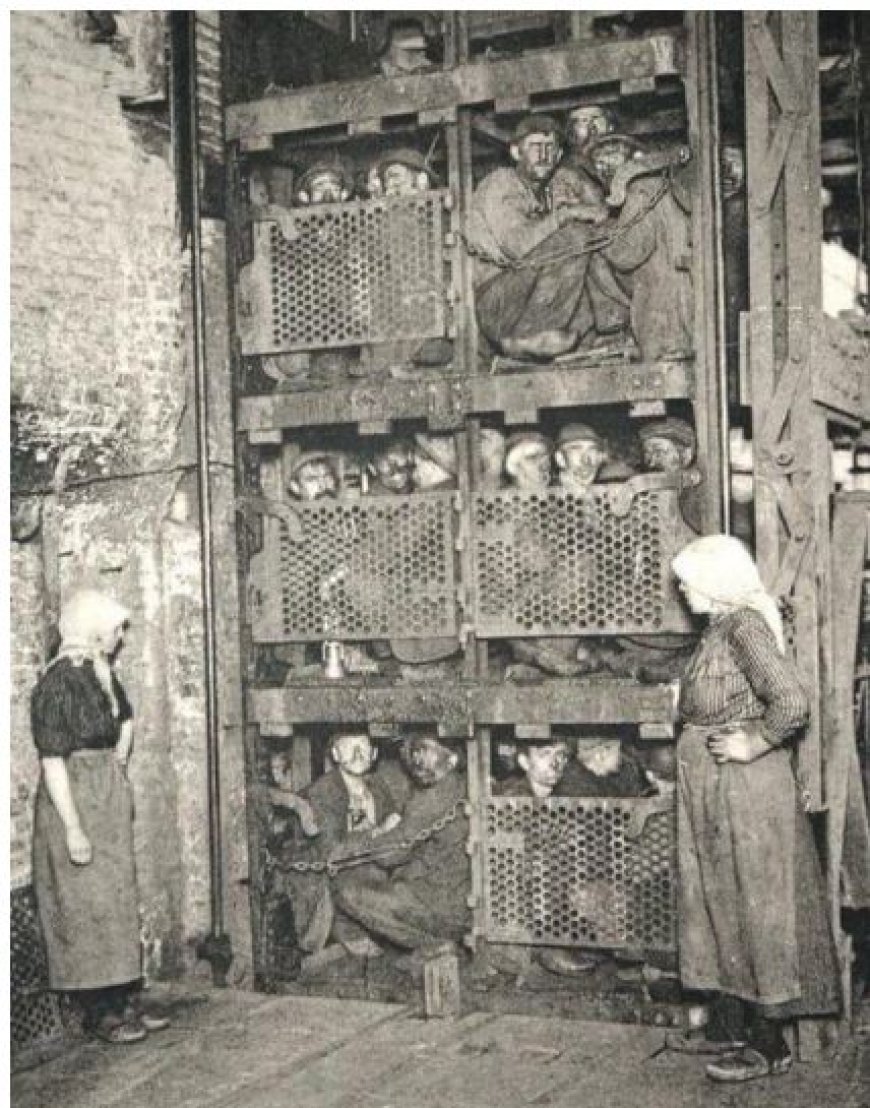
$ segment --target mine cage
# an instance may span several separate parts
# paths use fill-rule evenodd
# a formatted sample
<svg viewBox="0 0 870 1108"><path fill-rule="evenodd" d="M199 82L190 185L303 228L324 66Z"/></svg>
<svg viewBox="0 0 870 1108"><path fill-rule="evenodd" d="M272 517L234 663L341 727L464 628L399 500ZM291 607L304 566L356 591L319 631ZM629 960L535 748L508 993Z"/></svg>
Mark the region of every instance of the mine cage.
<svg viewBox="0 0 870 1108"><path fill-rule="evenodd" d="M680 653L692 645L692 627L671 582L670 558L695 533L731 528L754 545L788 610L792 641L814 700L813 722L800 758L813 811L822 812L831 856L861 869L868 841L853 738L828 712L830 688L853 689L859 600L830 594L834 558L859 589L867 494L834 488L829 448L845 434L853 450L869 413L861 338L833 336L837 364L815 362L813 389L800 388L813 342L789 346L788 323L801 313L823 333L815 264L784 269L782 251L817 254L821 211L800 209L799 181L818 178L822 132L842 139L858 103L823 74L819 99L816 13L713 18L709 13L411 12L310 14L309 24L234 14L225 20L230 268L236 335L237 415L244 509L241 575L250 651L246 693L256 977L261 987L370 996L406 995L378 958L312 977L301 972L291 901L278 875L293 851L275 847L273 755L285 757L294 791L329 771L329 737L342 729L367 728L384 766L395 765L397 738L427 730L462 752L467 822L470 988L477 1004L670 1020L680 997L672 976L678 956L672 750ZM680 201L669 263L691 291L687 347L595 338L554 359L527 360L500 349L480 332L469 230L475 190L492 170L508 165L512 130L524 114L602 105L644 156L660 160L662 189ZM664 767L665 786L631 797L502 795L498 752L585 735L614 737L648 769ZM487 475L484 439L538 430L552 443L577 422L592 426L627 463L620 480L599 480L582 496L556 484L530 490ZM637 430L666 415L691 426L697 445L692 464L677 473L645 473L639 463ZM434 438L446 480L433 489L379 485L377 457L396 443L426 451ZM378 195L364 169L385 152L410 146L426 158L426 187L410 196ZM347 199L299 206L299 180L325 154L356 166ZM427 65L393 76L372 60L405 16L426 39ZM609 952L594 975L569 980L528 971L543 947ZM301 501L291 485L302 460L320 454L341 458L331 494ZM732 493L728 440L755 437L755 512ZM854 253L863 253L855 178L823 166ZM857 66L859 28L845 16L821 21L822 50ZM809 593L821 578L823 604L839 604L848 646L833 664L830 625ZM520 958L518 991L491 984L506 951ZM726 179L729 149L745 150L745 187ZM792 95L810 121L796 130ZM859 908L866 893L855 886L844 902ZM854 541L830 541L839 524ZM845 974L849 938L840 933ZM804 465L801 440L814 444Z"/></svg>

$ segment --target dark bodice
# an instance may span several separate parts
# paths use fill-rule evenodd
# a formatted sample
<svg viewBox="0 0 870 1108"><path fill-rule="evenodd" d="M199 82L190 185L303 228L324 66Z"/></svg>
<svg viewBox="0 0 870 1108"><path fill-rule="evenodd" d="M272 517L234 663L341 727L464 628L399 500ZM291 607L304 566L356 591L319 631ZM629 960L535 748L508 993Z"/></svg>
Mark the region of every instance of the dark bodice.
<svg viewBox="0 0 870 1108"><path fill-rule="evenodd" d="M113 675L113 687L119 710L117 718L113 716L110 701L98 681L90 659L76 665L68 658L62 658L44 673L33 690L31 698L31 725L34 742L41 757L65 757L79 750L113 748L118 742L121 723L132 717L132 709L121 685Z"/></svg>

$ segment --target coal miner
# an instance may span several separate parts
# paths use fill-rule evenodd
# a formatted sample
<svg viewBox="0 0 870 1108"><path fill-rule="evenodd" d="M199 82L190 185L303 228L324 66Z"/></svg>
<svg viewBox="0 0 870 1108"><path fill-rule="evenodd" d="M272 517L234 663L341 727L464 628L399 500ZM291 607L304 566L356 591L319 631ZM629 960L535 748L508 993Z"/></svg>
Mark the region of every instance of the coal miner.
<svg viewBox="0 0 870 1108"><path fill-rule="evenodd" d="M504 467L513 487L521 491L535 491L546 488L550 484L553 450L552 443L544 434L535 430L521 430L510 435L505 444Z"/></svg>
<svg viewBox="0 0 870 1108"><path fill-rule="evenodd" d="M558 474L558 488L585 498L598 482L623 480L632 475L632 470L623 462L611 459L611 450L606 440L593 427L573 421L562 427L557 434L554 458ZM511 669L512 678L531 676L522 666L529 666L539 671L561 677L578 677L595 670L599 665L598 655L575 636L546 636L534 638L510 640L515 662L524 664ZM552 551L548 551L547 576L550 587L560 588L560 568ZM589 508L582 513L584 527L597 527L594 504L589 501Z"/></svg>
<svg viewBox="0 0 870 1108"><path fill-rule="evenodd" d="M521 679L545 672L560 676L578 676L586 671L585 665L576 658L577 639L571 637L557 638L553 637L537 638L530 637L509 639L514 662L507 671L511 679ZM543 491L550 485L554 446L546 436L534 429L516 431L505 441L505 471L513 487L521 492L532 493ZM545 538L535 526L527 526L521 521L517 524L518 570L524 580L526 597L531 608L537 600L550 595L555 567L555 555Z"/></svg>
<svg viewBox="0 0 870 1108"><path fill-rule="evenodd" d="M387 152L380 156L373 165L372 170L379 180L375 186L376 194L388 197L410 196L436 188L438 183L429 163L423 154L415 149L404 147Z"/></svg>
<svg viewBox="0 0 870 1108"><path fill-rule="evenodd" d="M370 478L368 485L368 494L373 495L405 494L412 491L415 460L414 446L408 439L400 438L391 441L375 453L367 467Z"/></svg>
<svg viewBox="0 0 870 1108"><path fill-rule="evenodd" d="M427 157L409 146L386 151L371 164L367 180L367 189L371 199L411 200L439 187L439 182ZM382 278L394 283L404 284L401 258L407 258L408 244L417 240L419 229L420 212L415 204L393 204L388 225L390 238L389 258L384 260ZM396 340L389 344L380 344L381 354L400 368L405 364L422 368L447 365L453 356L453 342L443 336L432 336L422 341L418 339ZM414 296L420 298L419 307L425 318L433 299L439 296L436 282L429 287L415 290ZM410 291L403 287L403 294L410 296ZM400 268L393 271L393 262Z"/></svg>
<svg viewBox="0 0 870 1108"><path fill-rule="evenodd" d="M551 116L534 114L522 119L513 133L510 151L514 166L495 169L477 186L471 203L466 242L475 260L475 297L480 330L496 349L511 357L549 360L575 349L586 336L611 334L623 330L626 302L601 256L594 254L596 221L601 217L600 205L584 203L576 190L576 173L559 167L564 148L560 125Z"/></svg>
<svg viewBox="0 0 870 1108"><path fill-rule="evenodd" d="M311 164L301 175L295 189L294 198L298 206L341 203L352 198L354 189L354 175L352 169L345 159L336 154L321 158Z"/></svg>
<svg viewBox="0 0 870 1108"><path fill-rule="evenodd" d="M568 112L566 127L566 151L563 168L572 171L574 175L569 181L570 188L589 208L594 217L591 221L597 223L603 222L610 215L605 199L606 190L589 155L590 148L597 139L613 132L614 126L612 116L600 105L576 106Z"/></svg>
<svg viewBox="0 0 870 1108"><path fill-rule="evenodd" d="M419 951L446 941L459 942L470 926L470 912L466 904L470 886L470 870L466 847L469 820L465 812L465 780L459 769L459 756L433 736L407 737L399 750L402 765L416 787L406 801L400 827L376 840L377 863L344 870L336 876L334 900L343 914L363 927L375 942L385 940L404 950Z"/></svg>
<svg viewBox="0 0 870 1108"><path fill-rule="evenodd" d="M340 486L341 458L336 452L320 452L310 451L302 454L292 463L288 480L288 490L295 499L308 502L327 497L336 497Z"/></svg>
<svg viewBox="0 0 870 1108"><path fill-rule="evenodd" d="M568 743L562 739L543 742L522 742L517 745L517 764L523 776L517 775L502 782L496 790L497 795L513 797L532 797L542 801L565 794L558 789L571 762L571 753ZM556 903L560 898L559 892L555 892L555 902L549 890L540 887L535 875L544 870L557 847L556 843L546 841L545 834L539 840L530 836L526 844L528 863L529 885L525 892L527 899L536 905L545 905L543 914L570 912L570 905ZM555 946L540 948L533 953L534 960L548 972L561 976L577 975L595 968L599 961L572 949ZM547 928L546 918L539 920L540 926Z"/></svg>
<svg viewBox="0 0 870 1108"><path fill-rule="evenodd" d="M649 471L672 473L684 472L697 465L696 456L697 443L694 428L686 421L673 416L647 423L640 428L638 434L641 444L644 468ZM679 500L681 512L686 523L697 535L704 531L704 498L701 484L686 488L681 492Z"/></svg>
<svg viewBox="0 0 870 1108"><path fill-rule="evenodd" d="M691 354L693 300L691 266L690 215L688 193L677 177L665 176L666 161L648 155L640 142L628 136L608 133L591 144L588 153L597 174L611 192L616 184L624 197L618 220L602 253L631 294L631 328L643 361L673 358L685 358Z"/></svg>
<svg viewBox="0 0 870 1108"><path fill-rule="evenodd" d="M356 928L337 918L333 901L331 882L324 866L341 844L388 833L400 824L401 816L396 798L375 767L377 753L366 731L339 732L330 742L330 756L337 769L320 777L299 795L308 803L308 818L302 827L303 837L289 848L289 866L282 867L281 884L292 905L298 944L305 953L303 968L312 969L347 951L360 955L373 953L371 946ZM273 803L280 803L281 797L274 791L269 795ZM292 864L311 865L309 870L295 870Z"/></svg>
<svg viewBox="0 0 870 1108"><path fill-rule="evenodd" d="M626 462L613 458L611 448L606 439L593 428L585 424L572 422L560 429L557 435L555 456L559 486L569 491L585 495L595 483L624 480L633 475L633 470Z"/></svg>
<svg viewBox="0 0 870 1108"><path fill-rule="evenodd" d="M482 491L492 492L501 489L505 483L504 466L506 446L506 435L499 427L481 426L478 433L478 455L475 461L476 468L475 473L477 487Z"/></svg>
<svg viewBox="0 0 870 1108"><path fill-rule="evenodd" d="M432 69L433 65L428 56L428 44L422 23L417 20L407 19L398 19L390 22L387 32L387 41L383 52L379 60L379 67L382 77L399 77Z"/></svg>

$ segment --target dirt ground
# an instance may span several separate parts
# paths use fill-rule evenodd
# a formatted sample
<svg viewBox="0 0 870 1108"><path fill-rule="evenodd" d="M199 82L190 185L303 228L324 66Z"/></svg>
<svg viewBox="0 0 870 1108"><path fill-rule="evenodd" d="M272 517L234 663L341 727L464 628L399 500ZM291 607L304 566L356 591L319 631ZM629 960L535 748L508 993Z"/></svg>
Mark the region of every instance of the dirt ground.
<svg viewBox="0 0 870 1108"><path fill-rule="evenodd" d="M173 1026L137 1045L114 1047L90 1041L77 1043L55 1056L11 1075L11 1102L14 1108L122 1108L498 1108L545 1106L549 1108L681 1108L698 1105L726 1108L868 1108L870 1097L870 1013L864 1012L857 1031L821 1062L796 1064L789 1074L737 1086L714 1086L705 1078L701 1060L658 1050L663 1042L663 1030L650 1026L474 1012L455 1019L425 1021L409 1007L365 1001L265 995L233 989L215 990L201 983L154 987L149 998L173 1015Z"/></svg>

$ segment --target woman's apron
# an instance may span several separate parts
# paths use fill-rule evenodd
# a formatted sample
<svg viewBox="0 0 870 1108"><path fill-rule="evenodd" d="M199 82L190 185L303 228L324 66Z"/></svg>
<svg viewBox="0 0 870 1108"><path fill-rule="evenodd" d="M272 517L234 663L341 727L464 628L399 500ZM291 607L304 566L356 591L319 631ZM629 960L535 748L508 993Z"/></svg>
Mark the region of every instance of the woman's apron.
<svg viewBox="0 0 870 1108"><path fill-rule="evenodd" d="M50 988L62 990L99 988L133 981L141 976L138 906L133 849L133 804L131 787L112 749L76 751L65 760L71 789L83 831L92 845L93 860L83 867L69 861L64 827L42 780L37 791L34 833L34 883L40 919L47 950Z"/></svg>
<svg viewBox="0 0 870 1108"><path fill-rule="evenodd" d="M821 874L807 816L800 806L789 750L778 747L751 763L715 763L705 741L713 728L685 725L677 747L680 952L681 979L688 988L724 992L764 1006L799 1013L837 1010L838 984Z"/></svg>

